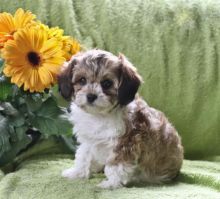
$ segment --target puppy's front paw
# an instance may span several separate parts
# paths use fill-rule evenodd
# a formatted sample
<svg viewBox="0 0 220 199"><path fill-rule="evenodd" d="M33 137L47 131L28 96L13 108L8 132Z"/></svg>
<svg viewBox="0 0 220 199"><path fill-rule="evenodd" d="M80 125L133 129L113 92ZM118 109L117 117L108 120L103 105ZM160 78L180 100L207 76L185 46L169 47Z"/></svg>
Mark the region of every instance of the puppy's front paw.
<svg viewBox="0 0 220 199"><path fill-rule="evenodd" d="M80 170L78 170L74 168L70 168L68 169L67 169L62 172L62 176L70 179L86 178L90 177L89 176L85 174L86 173Z"/></svg>
<svg viewBox="0 0 220 199"><path fill-rule="evenodd" d="M76 173L74 168L70 168L62 171L62 176L67 178L74 179L76 177Z"/></svg>
<svg viewBox="0 0 220 199"><path fill-rule="evenodd" d="M107 189L115 189L123 187L121 186L123 185L119 182L107 180L103 180L100 184L96 185L100 188Z"/></svg>

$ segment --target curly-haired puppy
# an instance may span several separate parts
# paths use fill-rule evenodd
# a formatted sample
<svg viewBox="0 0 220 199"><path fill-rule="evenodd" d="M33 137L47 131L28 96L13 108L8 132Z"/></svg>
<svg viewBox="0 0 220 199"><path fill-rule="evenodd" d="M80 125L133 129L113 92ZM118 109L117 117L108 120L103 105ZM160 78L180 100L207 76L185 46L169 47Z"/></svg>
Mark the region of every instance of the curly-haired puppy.
<svg viewBox="0 0 220 199"><path fill-rule="evenodd" d="M181 167L183 159L183 149L180 138L175 129L162 112L148 106L146 102L136 94L139 87L142 81L140 76L135 68L123 55L115 56L108 52L100 50L88 50L90 51L80 53L72 57L71 61L65 64L61 73L58 78L59 89L63 97L71 101L71 113L69 113L68 118L74 125L74 132L80 145L76 152L74 165L73 167L63 171L62 176L72 179L83 178L89 178L93 173L103 171L103 169L107 179L103 181L98 185L103 188L117 188L130 183L146 182L157 183L169 181L176 177Z"/></svg>

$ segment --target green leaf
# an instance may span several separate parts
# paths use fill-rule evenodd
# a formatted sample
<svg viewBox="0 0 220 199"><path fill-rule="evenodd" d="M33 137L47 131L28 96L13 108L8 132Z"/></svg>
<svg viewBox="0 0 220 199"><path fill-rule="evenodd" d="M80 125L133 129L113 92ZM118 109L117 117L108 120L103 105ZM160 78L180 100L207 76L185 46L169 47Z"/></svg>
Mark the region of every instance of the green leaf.
<svg viewBox="0 0 220 199"><path fill-rule="evenodd" d="M25 123L25 119L19 112L17 115L10 117L9 116L9 120L10 124L14 126L15 127L19 127L24 125Z"/></svg>
<svg viewBox="0 0 220 199"><path fill-rule="evenodd" d="M56 124L55 123L55 119L50 118L41 116L36 116L32 121L32 125L36 128L42 133L49 135L56 134L58 134L58 129Z"/></svg>
<svg viewBox="0 0 220 199"><path fill-rule="evenodd" d="M0 75L0 101L5 101L9 95L10 96L12 93L12 84L6 79L8 78L6 78L2 75Z"/></svg>
<svg viewBox="0 0 220 199"><path fill-rule="evenodd" d="M10 150L11 148L9 141L9 137L10 137L8 132L7 123L7 119L3 116L0 113L0 159L1 157L4 153L6 151Z"/></svg>
<svg viewBox="0 0 220 199"><path fill-rule="evenodd" d="M28 129L28 127L24 125L24 126L17 127L15 130L17 138L17 140L21 143L22 142L23 143L27 143L25 142L29 143L30 139L26 134L26 132Z"/></svg>
<svg viewBox="0 0 220 199"><path fill-rule="evenodd" d="M32 125L36 128L42 133L49 135L56 134L66 134L70 131L71 127L70 123L67 121L61 118L60 117L61 114L63 114L63 112L60 107L58 107L57 103L53 97L49 97L42 105L38 110L34 112L34 117L33 115L30 119Z"/></svg>
<svg viewBox="0 0 220 199"><path fill-rule="evenodd" d="M27 126L14 127L14 126L10 124L9 120L4 117L4 116L0 114L0 166L2 166L13 160L20 151L25 148L31 142L31 138L26 135L27 127Z"/></svg>
<svg viewBox="0 0 220 199"><path fill-rule="evenodd" d="M12 161L21 150L27 147L28 143L29 145L31 141L31 138L28 136L26 134L27 127L25 126L16 128L15 127L15 131L18 138L16 142L9 142L9 137L3 136L2 138L4 139L5 137L6 142L4 145L3 152L0 156L0 166L2 166Z"/></svg>
<svg viewBox="0 0 220 199"><path fill-rule="evenodd" d="M17 137L15 131L15 129L13 125L10 125L9 121L8 124L9 122L8 127L8 133L10 137L10 142L12 143L17 141Z"/></svg>
<svg viewBox="0 0 220 199"><path fill-rule="evenodd" d="M4 103L0 103L0 110L3 114L7 116L9 124L9 126L17 127L21 126L25 124L25 121L24 114L23 114L18 110L12 106L12 104L8 102L2 102ZM19 107L20 108L23 106Z"/></svg>
<svg viewBox="0 0 220 199"><path fill-rule="evenodd" d="M73 126L72 125L68 120L61 117L59 117L56 122L58 127L58 130L59 134L64 134L68 136L72 136L72 130ZM63 113L64 115L64 112Z"/></svg>
<svg viewBox="0 0 220 199"><path fill-rule="evenodd" d="M4 60L0 58L0 74L2 72L4 63Z"/></svg>
<svg viewBox="0 0 220 199"><path fill-rule="evenodd" d="M27 99L26 97L25 101L29 110L30 111L32 112L37 110L41 107L42 103L42 97L38 98L37 98L33 96L27 96Z"/></svg>
<svg viewBox="0 0 220 199"><path fill-rule="evenodd" d="M3 110L1 110L4 114L10 116L19 114L18 113L18 111L13 107L11 103L7 102L2 102L4 103L0 103L1 109Z"/></svg>
<svg viewBox="0 0 220 199"><path fill-rule="evenodd" d="M4 103L0 103L0 110L3 114L7 116L9 129L9 133L10 132L14 131L12 130L13 128L22 126L26 123L25 122L24 114L21 113L16 109L12 106L13 105L7 102L2 102Z"/></svg>
<svg viewBox="0 0 220 199"><path fill-rule="evenodd" d="M53 119L54 117L58 117L61 112L60 108L58 107L56 102L54 98L53 97L49 97L42 105L40 109L36 112L38 116L42 116L46 117L50 119Z"/></svg>

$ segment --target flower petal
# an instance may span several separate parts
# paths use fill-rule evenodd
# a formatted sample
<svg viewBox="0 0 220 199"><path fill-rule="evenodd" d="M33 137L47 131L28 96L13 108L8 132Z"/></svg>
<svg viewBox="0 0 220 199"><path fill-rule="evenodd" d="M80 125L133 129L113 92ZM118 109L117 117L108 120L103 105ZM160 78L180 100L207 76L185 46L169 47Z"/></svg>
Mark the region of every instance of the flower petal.
<svg viewBox="0 0 220 199"><path fill-rule="evenodd" d="M0 14L0 32L4 32L10 34L14 31L15 31L15 26L13 16L11 14L4 12Z"/></svg>
<svg viewBox="0 0 220 199"><path fill-rule="evenodd" d="M37 17L34 15L29 11L24 12L24 10L20 8L15 12L14 19L14 21L16 29L27 27L27 26L35 23L34 20Z"/></svg>

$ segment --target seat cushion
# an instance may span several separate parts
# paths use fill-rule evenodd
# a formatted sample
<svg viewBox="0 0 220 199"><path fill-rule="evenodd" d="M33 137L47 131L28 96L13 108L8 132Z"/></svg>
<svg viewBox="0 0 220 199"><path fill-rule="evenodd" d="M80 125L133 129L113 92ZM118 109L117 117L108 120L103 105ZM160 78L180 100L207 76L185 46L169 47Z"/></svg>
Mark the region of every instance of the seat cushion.
<svg viewBox="0 0 220 199"><path fill-rule="evenodd" d="M170 184L162 185L150 185L126 187L114 190L103 190L95 186L104 178L104 174L97 174L88 180L71 180L61 177L61 171L66 168L73 166L73 161L70 155L41 155L25 161L18 166L15 172L2 176L0 183L0 199L19 199L17 198L26 199L34 198L45 199L71 199L75 198L82 199L110 199L114 198L127 199L132 199L161 198L165 199L176 198L194 198L205 199L209 198L216 199L220 199L220 162L215 161L211 162L207 161L194 161L184 160L182 171L176 181Z"/></svg>

